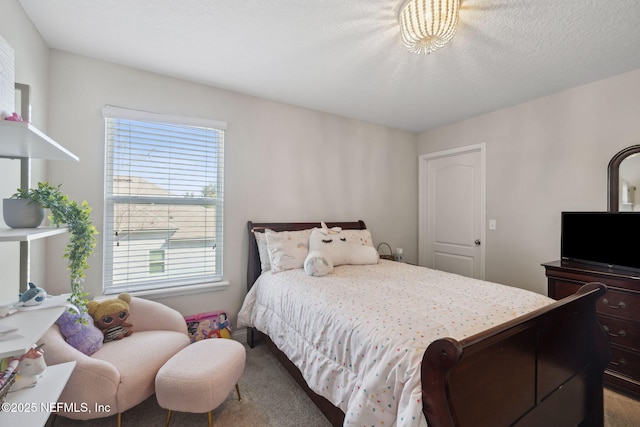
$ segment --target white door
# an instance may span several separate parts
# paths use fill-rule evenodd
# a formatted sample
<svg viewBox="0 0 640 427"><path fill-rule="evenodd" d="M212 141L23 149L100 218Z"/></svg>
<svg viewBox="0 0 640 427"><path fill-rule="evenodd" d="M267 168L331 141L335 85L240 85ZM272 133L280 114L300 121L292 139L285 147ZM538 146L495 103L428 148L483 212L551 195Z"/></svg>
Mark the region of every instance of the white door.
<svg viewBox="0 0 640 427"><path fill-rule="evenodd" d="M461 148L426 154L420 157L419 171L420 175L419 192L419 255L420 265L484 280L485 198L485 143Z"/></svg>

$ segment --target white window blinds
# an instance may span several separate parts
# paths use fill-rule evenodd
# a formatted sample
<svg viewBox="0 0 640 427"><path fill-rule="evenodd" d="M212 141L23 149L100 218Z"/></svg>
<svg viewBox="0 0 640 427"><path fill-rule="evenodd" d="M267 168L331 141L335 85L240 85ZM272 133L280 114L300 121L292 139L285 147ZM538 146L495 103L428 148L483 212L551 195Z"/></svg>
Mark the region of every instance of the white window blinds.
<svg viewBox="0 0 640 427"><path fill-rule="evenodd" d="M224 143L225 123L163 115L107 106L104 110L106 129L105 204L104 243L104 281L105 293L114 293L198 284L222 280L223 254L222 245L224 185Z"/></svg>

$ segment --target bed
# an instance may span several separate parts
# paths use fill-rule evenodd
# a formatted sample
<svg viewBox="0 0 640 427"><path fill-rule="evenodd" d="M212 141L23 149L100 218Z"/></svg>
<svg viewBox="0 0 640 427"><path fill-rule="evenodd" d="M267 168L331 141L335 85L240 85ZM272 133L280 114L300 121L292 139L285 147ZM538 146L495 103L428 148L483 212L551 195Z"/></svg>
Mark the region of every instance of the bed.
<svg viewBox="0 0 640 427"><path fill-rule="evenodd" d="M251 347L263 340L334 426L488 426L602 426L604 421L602 378L610 357L608 341L596 317L595 303L606 291L606 287L598 283L587 284L574 295L557 302L528 291L386 260L374 265L340 265L327 277L313 277L298 269L263 274L255 235L268 229L276 232L311 229L320 223L249 223L248 293L238 317L240 326L248 326L248 340ZM364 221L326 223L330 227L340 227L346 230L367 230ZM444 293L454 289L453 304ZM473 296L475 289L483 289L481 297Z"/></svg>

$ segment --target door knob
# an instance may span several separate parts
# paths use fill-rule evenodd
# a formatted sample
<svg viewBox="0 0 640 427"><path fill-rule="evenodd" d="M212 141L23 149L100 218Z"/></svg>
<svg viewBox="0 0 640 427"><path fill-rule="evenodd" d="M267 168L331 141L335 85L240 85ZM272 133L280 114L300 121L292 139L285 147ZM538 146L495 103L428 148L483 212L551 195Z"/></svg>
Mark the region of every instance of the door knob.
<svg viewBox="0 0 640 427"><path fill-rule="evenodd" d="M482 242L478 239L476 239L474 243L475 243L475 245L479 246L481 243Z"/></svg>

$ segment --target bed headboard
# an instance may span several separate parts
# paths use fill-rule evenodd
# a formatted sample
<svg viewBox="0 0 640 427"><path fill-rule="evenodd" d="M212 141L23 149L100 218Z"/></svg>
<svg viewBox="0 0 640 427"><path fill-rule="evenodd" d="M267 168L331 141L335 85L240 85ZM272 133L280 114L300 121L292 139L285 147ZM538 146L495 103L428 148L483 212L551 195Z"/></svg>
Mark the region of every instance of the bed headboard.
<svg viewBox="0 0 640 427"><path fill-rule="evenodd" d="M293 222L271 223L260 223L249 221L248 224L249 235L247 277L247 288L250 289L261 273L261 267L256 239L254 233L256 232L264 232L265 229L270 229L276 231L292 231L310 229L316 227L321 227L321 222ZM343 229L355 229L359 230L366 229L365 221L360 220L352 222L325 222L329 228L336 227L340 227Z"/></svg>

